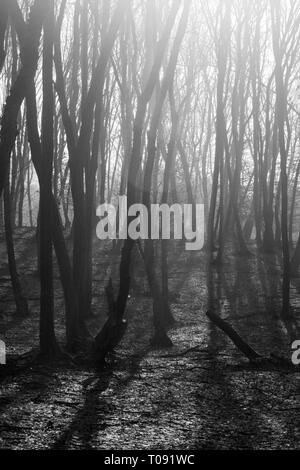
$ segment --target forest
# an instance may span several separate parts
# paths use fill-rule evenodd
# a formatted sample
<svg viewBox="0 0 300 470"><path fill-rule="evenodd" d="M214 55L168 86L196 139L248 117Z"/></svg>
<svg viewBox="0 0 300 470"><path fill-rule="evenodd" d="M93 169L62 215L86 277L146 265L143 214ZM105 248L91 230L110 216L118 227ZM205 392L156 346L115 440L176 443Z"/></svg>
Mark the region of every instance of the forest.
<svg viewBox="0 0 300 470"><path fill-rule="evenodd" d="M144 450L299 449L300 331L300 4L299 0L0 0L0 429L0 449L27 450L51 449Z"/></svg>

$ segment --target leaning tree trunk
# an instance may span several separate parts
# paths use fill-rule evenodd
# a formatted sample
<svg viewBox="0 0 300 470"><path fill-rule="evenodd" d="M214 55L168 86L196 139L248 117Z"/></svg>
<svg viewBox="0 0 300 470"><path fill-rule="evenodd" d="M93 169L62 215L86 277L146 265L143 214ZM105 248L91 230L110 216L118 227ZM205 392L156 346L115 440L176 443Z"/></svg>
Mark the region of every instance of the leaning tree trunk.
<svg viewBox="0 0 300 470"><path fill-rule="evenodd" d="M12 150L14 146L17 134L17 120L19 111L22 103L25 97L26 91L35 75L38 62L38 51L42 26L43 20L47 13L47 9L43 0L36 0L32 8L29 22L26 26L28 29L28 34L24 35L26 38L21 48L22 65L21 69L11 89L10 94L7 99L4 108L1 121L0 140L0 196L4 187ZM16 1L9 2L10 13L13 15Z"/></svg>
<svg viewBox="0 0 300 470"><path fill-rule="evenodd" d="M168 90L173 87L173 82L181 44L185 33L190 6L190 2L186 1L178 28L168 65L156 101L151 120L150 129L148 133L147 158L145 166L143 193L143 203L146 207L150 216L150 196L152 184L153 171L157 154L157 141L158 131L164 104ZM145 266L153 299L153 312L155 332L152 342L155 345L169 345L170 341L167 336L165 330L165 325L169 325L173 323L174 319L170 311L167 292L162 292L156 278L154 260L154 248L153 241L150 237L145 243ZM176 123L176 127L174 127L173 116L172 119L171 158L173 158L177 132L177 118L175 119ZM166 262L162 263L163 273L163 284L166 289L166 277L167 257L162 257ZM167 242L162 244L162 251L166 255L167 246ZM149 215L148 222L148 232L151 233L151 218ZM165 184L168 184L169 173ZM167 198L168 186L165 193ZM172 109L176 106L171 104ZM172 92L169 96L173 97Z"/></svg>
<svg viewBox="0 0 300 470"><path fill-rule="evenodd" d="M168 41L176 17L180 2L175 0L162 37L157 46L157 52L153 66L143 92L140 96L138 102L136 116L135 116L133 144L128 177L128 184L127 201L129 207L136 202L137 190L135 184L140 166L141 162L141 150L143 127L148 103L153 93ZM127 238L123 246L120 267L120 284L118 296L116 304L117 314L117 318L122 318L125 311L130 285L130 263L131 253L134 243L131 238Z"/></svg>
<svg viewBox="0 0 300 470"><path fill-rule="evenodd" d="M147 81L141 94L138 99L133 131L133 142L128 175L127 192L127 199L128 207L137 202L137 197L138 193L136 185L142 157L142 142L143 128L148 104L152 96L155 87L171 32L175 21L180 4L178 0L174 1L164 30L160 40L157 45L156 55ZM130 277L131 255L135 241L129 237L124 242L121 255L120 270L120 281L118 295L116 301L113 301L112 313L102 329L95 339L98 358L104 357L110 347L109 345L103 346L102 342L104 337L108 334L109 338L113 336L108 332L115 331L114 337L122 338L118 333L124 331L123 323L123 319L126 308L130 287ZM133 220L128 218L128 224ZM115 342L112 338L110 343Z"/></svg>

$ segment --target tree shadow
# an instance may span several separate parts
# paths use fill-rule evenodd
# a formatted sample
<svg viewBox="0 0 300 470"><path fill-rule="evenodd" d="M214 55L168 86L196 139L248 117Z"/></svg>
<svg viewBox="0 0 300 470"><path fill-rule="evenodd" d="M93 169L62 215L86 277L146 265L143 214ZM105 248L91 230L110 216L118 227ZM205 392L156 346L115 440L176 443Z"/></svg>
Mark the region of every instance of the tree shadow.
<svg viewBox="0 0 300 470"><path fill-rule="evenodd" d="M76 414L69 426L59 437L50 448L53 450L62 450L70 448L70 441L75 438L79 440L77 446L84 449L94 449L92 441L99 431L105 430L108 426L105 419L110 415L112 410L109 402L103 395L111 385L111 381L116 371L126 371L126 377L117 381L113 387L112 393L116 396L121 393L123 389L127 387L137 374L139 370L141 360L149 353L149 348L136 354L123 358L99 368L93 377L84 382L85 397L83 406Z"/></svg>

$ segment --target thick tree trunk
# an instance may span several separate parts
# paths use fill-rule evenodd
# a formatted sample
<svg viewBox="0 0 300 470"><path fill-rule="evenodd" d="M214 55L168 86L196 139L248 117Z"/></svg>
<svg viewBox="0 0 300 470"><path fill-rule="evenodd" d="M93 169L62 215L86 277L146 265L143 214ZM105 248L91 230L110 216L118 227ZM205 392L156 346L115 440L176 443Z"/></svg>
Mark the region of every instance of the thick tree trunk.
<svg viewBox="0 0 300 470"><path fill-rule="evenodd" d="M53 213L52 198L52 176L53 154L53 120L54 106L52 76L53 76L53 46L54 24L54 0L48 0L49 12L44 27L43 54L43 100L42 123L42 148L43 160L40 184L40 277L41 287L40 310L40 350L43 357L50 359L57 353L57 346L54 328L54 302L53 279L52 240Z"/></svg>

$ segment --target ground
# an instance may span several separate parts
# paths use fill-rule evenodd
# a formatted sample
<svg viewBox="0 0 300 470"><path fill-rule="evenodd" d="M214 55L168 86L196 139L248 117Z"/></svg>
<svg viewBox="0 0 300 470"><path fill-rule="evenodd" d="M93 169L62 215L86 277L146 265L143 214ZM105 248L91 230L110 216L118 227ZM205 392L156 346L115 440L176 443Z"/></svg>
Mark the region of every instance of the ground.
<svg viewBox="0 0 300 470"><path fill-rule="evenodd" d="M33 364L29 367L26 359L19 359L13 367L0 366L0 448L19 449L103 449L128 450L155 449L171 450L222 449L300 449L300 373L284 367L252 367L225 335L208 320L205 314L207 303L207 283L205 253L186 253L176 246L171 255L170 279L171 307L177 323L168 333L174 345L171 349L152 350L149 341L152 332L151 315L151 300L140 263L127 311L128 329L122 342L105 367L101 369L83 362L45 366ZM280 316L281 267L277 256L265 256L259 253L249 258L240 257L232 250L227 252L222 268L212 268L217 310L251 346L264 356L274 352L290 359L292 339L300 339L299 292L299 280L292 280L292 304L295 321L287 324ZM0 273L0 337L6 341L9 362L15 364L15 359L38 345L39 288L36 267L34 231L27 229L16 231L16 251L20 277L29 301L31 314L29 318L16 318L7 267L3 235L0 241L2 265ZM118 255L112 255L110 245L96 240L94 258L94 317L88 322L91 331L94 335L105 319L106 309L103 293L104 285L110 275L117 281ZM58 275L55 271L56 330L59 341L64 343L63 299Z"/></svg>

